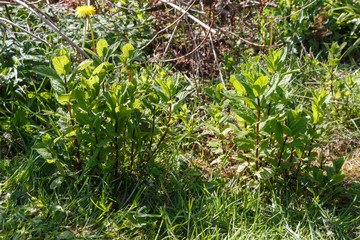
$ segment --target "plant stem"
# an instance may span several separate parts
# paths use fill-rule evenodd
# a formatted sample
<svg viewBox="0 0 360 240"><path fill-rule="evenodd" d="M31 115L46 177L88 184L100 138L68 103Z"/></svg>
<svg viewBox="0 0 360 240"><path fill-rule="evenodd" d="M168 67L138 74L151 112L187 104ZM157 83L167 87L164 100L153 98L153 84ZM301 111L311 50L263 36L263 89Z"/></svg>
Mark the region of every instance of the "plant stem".
<svg viewBox="0 0 360 240"><path fill-rule="evenodd" d="M156 116L154 112L153 116L152 129L152 135L154 133L155 125L155 120ZM149 152L151 152L153 140L153 136L151 136L149 147Z"/></svg>
<svg viewBox="0 0 360 240"><path fill-rule="evenodd" d="M116 151L115 164L115 178L117 178L118 171L119 159L119 150L118 141L118 137L115 137L115 147ZM116 118L115 125L115 132L117 135L118 129L118 121Z"/></svg>
<svg viewBox="0 0 360 240"><path fill-rule="evenodd" d="M95 140L97 146L99 142L98 141L97 134L96 136L96 131L95 127L93 127ZM97 159L100 163L100 150L97 154Z"/></svg>
<svg viewBox="0 0 360 240"><path fill-rule="evenodd" d="M286 143L288 137L286 136L284 140L284 142L282 146L282 148L279 154L278 161L278 167L280 167L281 163L282 156Z"/></svg>
<svg viewBox="0 0 360 240"><path fill-rule="evenodd" d="M135 133L135 128L133 129L132 138L131 153L131 158L130 169L130 173L131 173L133 168L134 154L134 145L135 139L134 141Z"/></svg>
<svg viewBox="0 0 360 240"><path fill-rule="evenodd" d="M269 43L270 47L271 48L272 48L273 34L273 20L271 17L270 22L271 22L270 37L270 45Z"/></svg>
<svg viewBox="0 0 360 240"><path fill-rule="evenodd" d="M75 134L74 144L76 148L77 164L77 168L80 172L81 168L81 162L80 157L79 146L78 141L76 136ZM73 130L75 131L75 125L74 120L72 115L71 106L68 102L67 107L69 114L71 125ZM65 90L66 94L68 94L68 88L66 76L64 76Z"/></svg>
<svg viewBox="0 0 360 240"><path fill-rule="evenodd" d="M261 114L260 105L260 99L261 98L257 97L258 110L257 111L257 116L256 133L256 160L255 165L256 163L255 170L258 171L259 169L259 158L258 160L259 154L259 144L260 140L259 131L260 118Z"/></svg>
<svg viewBox="0 0 360 240"><path fill-rule="evenodd" d="M93 30L92 23L90 17L91 16L88 16L88 20L90 25L91 33L93 47L92 51L93 50L95 53L95 43Z"/></svg>
<svg viewBox="0 0 360 240"><path fill-rule="evenodd" d="M84 35L82 47L84 48L85 46L86 37L87 29L87 18L85 19L84 30Z"/></svg>
<svg viewBox="0 0 360 240"><path fill-rule="evenodd" d="M334 67L331 67L331 71L330 75L331 79L330 78L331 82L331 85L330 85L332 96L334 96L333 83L334 69Z"/></svg>
<svg viewBox="0 0 360 240"><path fill-rule="evenodd" d="M313 142L315 137L312 137L311 141L310 142L310 148L308 152L308 156L309 158L312 150L311 145ZM314 123L313 129L315 132L316 126Z"/></svg>
<svg viewBox="0 0 360 240"><path fill-rule="evenodd" d="M12 18L11 17L10 13L8 9L8 7L5 3L5 7L6 13L10 21L13 22ZM12 26L14 33L15 38L18 40L17 31L14 25L12 25Z"/></svg>
<svg viewBox="0 0 360 240"><path fill-rule="evenodd" d="M148 160L147 158L146 165L150 160L151 158L156 152L165 138L168 132L170 126L170 122L172 117L172 105L170 102L169 107L169 114L168 118L167 127L164 133L156 146L151 154L150 156L149 154Z"/></svg>
<svg viewBox="0 0 360 240"><path fill-rule="evenodd" d="M132 80L132 69L130 69L129 72L129 82L133 81ZM131 66L130 65L130 67L131 67Z"/></svg>

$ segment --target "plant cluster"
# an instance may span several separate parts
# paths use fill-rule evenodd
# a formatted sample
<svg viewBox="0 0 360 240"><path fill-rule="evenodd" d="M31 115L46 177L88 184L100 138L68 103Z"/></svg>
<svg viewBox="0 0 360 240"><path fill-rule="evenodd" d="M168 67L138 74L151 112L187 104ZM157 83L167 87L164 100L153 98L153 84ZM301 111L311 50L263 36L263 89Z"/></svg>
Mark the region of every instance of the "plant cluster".
<svg viewBox="0 0 360 240"><path fill-rule="evenodd" d="M359 40L343 43L357 35L356 6L341 8L352 1L320 1L306 2L298 0L273 2L261 1L193 1L187 4L181 1L144 1L94 2L94 6L85 6L75 9L48 6L38 9L14 0L19 6L0 7L0 11L13 20L0 19L0 54L0 239L63 239L86 238L111 239L313 239L355 239L359 237L358 197L360 189L357 181L343 173L346 166L356 173L358 160L359 114L360 74L349 63L349 58L355 65ZM339 147L338 139L346 143L346 151L335 152L331 146ZM350 26L355 31L345 34L341 31Z"/></svg>

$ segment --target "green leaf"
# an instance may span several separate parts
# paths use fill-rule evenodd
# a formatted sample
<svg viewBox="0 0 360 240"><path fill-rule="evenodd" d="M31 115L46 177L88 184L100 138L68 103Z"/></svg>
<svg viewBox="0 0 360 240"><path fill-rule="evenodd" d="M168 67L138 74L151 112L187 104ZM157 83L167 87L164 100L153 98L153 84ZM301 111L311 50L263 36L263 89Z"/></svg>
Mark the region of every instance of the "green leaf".
<svg viewBox="0 0 360 240"><path fill-rule="evenodd" d="M217 135L220 135L220 130L216 127L209 124L205 123L205 126L209 129L214 133Z"/></svg>
<svg viewBox="0 0 360 240"><path fill-rule="evenodd" d="M158 83L159 84L161 88L163 93L165 93L168 98L171 99L171 91L168 86L168 84L164 83L165 82L161 79L157 78L155 78L156 83Z"/></svg>
<svg viewBox="0 0 360 240"><path fill-rule="evenodd" d="M93 64L93 60L89 59L88 59L84 61L79 64L76 68L71 74L68 81L71 82L75 79L77 72L85 69L92 64Z"/></svg>
<svg viewBox="0 0 360 240"><path fill-rule="evenodd" d="M165 94L162 88L154 85L155 86L153 86L155 90L158 95L159 97L160 95L161 100L166 103L166 101L167 103L170 99L167 94Z"/></svg>
<svg viewBox="0 0 360 240"><path fill-rule="evenodd" d="M185 99L188 96L189 92L187 91L183 91L185 92L181 92L177 95L178 101L174 104L173 108L173 112L176 112L183 103Z"/></svg>
<svg viewBox="0 0 360 240"><path fill-rule="evenodd" d="M327 166L325 168L326 172L326 176L330 178L335 175L335 171L333 167Z"/></svg>
<svg viewBox="0 0 360 240"><path fill-rule="evenodd" d="M240 103L232 102L231 104L230 102L231 109L233 112L250 124L254 123L257 121L257 117L253 110L252 110L246 106Z"/></svg>
<svg viewBox="0 0 360 240"><path fill-rule="evenodd" d="M234 141L237 146L240 150L245 150L254 149L255 147L255 141L253 139L249 138L241 137L237 137L239 138L234 138Z"/></svg>
<svg viewBox="0 0 360 240"><path fill-rule="evenodd" d="M46 145L48 146L49 145L52 143L52 137L47 133L43 135L42 138L42 142Z"/></svg>
<svg viewBox="0 0 360 240"><path fill-rule="evenodd" d="M283 170L287 169L296 165L296 163L294 162L283 162L280 164L280 168Z"/></svg>
<svg viewBox="0 0 360 240"><path fill-rule="evenodd" d="M235 76L235 77L241 85L245 88L246 92L249 96L249 97L253 97L254 95L252 86L251 86L247 80L243 77L236 75Z"/></svg>
<svg viewBox="0 0 360 240"><path fill-rule="evenodd" d="M86 101L85 92L85 91L80 89L76 89L74 92L75 96L76 99L79 104L80 108L81 108L86 111L88 111L88 106Z"/></svg>
<svg viewBox="0 0 360 240"><path fill-rule="evenodd" d="M106 56L108 48L108 44L106 40L104 39L100 39L97 43L96 49L99 56L99 57L104 58L102 57Z"/></svg>
<svg viewBox="0 0 360 240"><path fill-rule="evenodd" d="M57 81L64 86L64 83L60 77L55 70L51 68L46 66L41 65L39 66L35 66L33 69L34 72L49 78Z"/></svg>
<svg viewBox="0 0 360 240"><path fill-rule="evenodd" d="M258 78L253 85L253 91L255 95L255 97L261 96L263 93L266 87L269 82L268 76L262 76Z"/></svg>
<svg viewBox="0 0 360 240"><path fill-rule="evenodd" d="M233 85L236 91L239 95L244 95L246 94L246 90L244 86L236 79L235 75L231 75L230 80L230 81Z"/></svg>
<svg viewBox="0 0 360 240"><path fill-rule="evenodd" d="M344 181L345 175L340 173L338 174L336 174L331 177L329 183L333 184L334 185L340 183Z"/></svg>
<svg viewBox="0 0 360 240"><path fill-rule="evenodd" d="M114 67L113 64L106 62L101 63L98 67L97 66L93 72L94 75L102 75L107 73L112 70L113 70Z"/></svg>
<svg viewBox="0 0 360 240"><path fill-rule="evenodd" d="M321 122L323 117L322 113L321 113L319 108L313 101L312 106L312 123L316 125L317 124Z"/></svg>
<svg viewBox="0 0 360 240"><path fill-rule="evenodd" d="M303 133L305 132L308 121L308 119L304 117L303 117L296 119L290 122L289 125L290 131L291 129L292 136L294 136L298 134Z"/></svg>
<svg viewBox="0 0 360 240"><path fill-rule="evenodd" d="M50 185L50 189L53 190L61 185L64 179L63 177L59 177L55 179Z"/></svg>
<svg viewBox="0 0 360 240"><path fill-rule="evenodd" d="M55 57L53 58L52 62L56 71L58 75L66 75L70 73L71 71L71 63L68 57L64 55L65 56Z"/></svg>
<svg viewBox="0 0 360 240"><path fill-rule="evenodd" d="M271 81L271 85L267 91L266 90L265 98L266 98L272 94L276 89L278 86L279 80L280 78L278 73L275 73L272 78Z"/></svg>
<svg viewBox="0 0 360 240"><path fill-rule="evenodd" d="M332 159L333 167L335 171L336 174L337 172L337 174L341 172L341 169L345 161L345 158L341 157L342 158Z"/></svg>
<svg viewBox="0 0 360 240"><path fill-rule="evenodd" d="M267 56L263 55L262 56L267 66L269 73L275 73L275 68L273 63Z"/></svg>
<svg viewBox="0 0 360 240"><path fill-rule="evenodd" d="M118 56L122 63L125 64L126 64L126 62L127 58L123 56Z"/></svg>
<svg viewBox="0 0 360 240"><path fill-rule="evenodd" d="M254 174L260 179L263 180L267 180L274 176L275 173L274 172L271 168L263 167L260 170Z"/></svg>
<svg viewBox="0 0 360 240"><path fill-rule="evenodd" d="M122 47L122 51L125 58L129 58L133 56L134 51L134 47L132 46L133 45L129 43L127 44L126 45Z"/></svg>
<svg viewBox="0 0 360 240"><path fill-rule="evenodd" d="M61 233L57 236L57 239L61 240L74 239L74 235L69 231L65 231Z"/></svg>
<svg viewBox="0 0 360 240"><path fill-rule="evenodd" d="M241 173L242 172L248 167L249 163L247 162L243 162L245 163L240 164L237 169L237 173Z"/></svg>
<svg viewBox="0 0 360 240"><path fill-rule="evenodd" d="M65 94L67 95L62 95L56 96L57 99L60 104L65 105L69 103L70 103L71 97L71 95L69 94Z"/></svg>
<svg viewBox="0 0 360 240"><path fill-rule="evenodd" d="M52 159L52 157L51 153L47 148L43 147L34 147L34 148L43 159Z"/></svg>
<svg viewBox="0 0 360 240"><path fill-rule="evenodd" d="M59 95L65 94L65 87L63 83L56 80L51 80L50 83L51 81L51 85L55 93Z"/></svg>
<svg viewBox="0 0 360 240"><path fill-rule="evenodd" d="M116 51L120 44L121 44L120 41L118 42L113 43L115 44L110 45L110 47L108 47L107 53L105 57L104 55L104 60L107 60L111 55L112 54Z"/></svg>
<svg viewBox="0 0 360 240"><path fill-rule="evenodd" d="M274 136L277 142L281 144L284 142L284 133L283 126L280 122L276 122L275 131Z"/></svg>

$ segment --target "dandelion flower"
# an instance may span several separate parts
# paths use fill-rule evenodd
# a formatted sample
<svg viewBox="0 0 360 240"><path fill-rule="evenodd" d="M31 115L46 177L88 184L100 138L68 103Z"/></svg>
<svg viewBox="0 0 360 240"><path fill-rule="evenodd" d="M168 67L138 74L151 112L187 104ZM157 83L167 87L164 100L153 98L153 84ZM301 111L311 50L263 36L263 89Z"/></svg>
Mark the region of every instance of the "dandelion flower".
<svg viewBox="0 0 360 240"><path fill-rule="evenodd" d="M83 5L85 6L80 6L76 8L76 16L79 18L85 18L91 15L94 15L96 12L96 10L94 6L90 5L91 6Z"/></svg>

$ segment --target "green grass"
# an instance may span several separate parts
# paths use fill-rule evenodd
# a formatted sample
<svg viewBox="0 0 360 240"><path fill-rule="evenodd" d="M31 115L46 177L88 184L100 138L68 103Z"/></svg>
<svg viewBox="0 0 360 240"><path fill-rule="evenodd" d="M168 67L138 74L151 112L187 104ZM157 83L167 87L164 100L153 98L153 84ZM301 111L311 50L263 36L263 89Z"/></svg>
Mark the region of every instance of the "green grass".
<svg viewBox="0 0 360 240"><path fill-rule="evenodd" d="M35 157L31 160L23 158L23 167L6 164L6 160L2 159L1 164L3 174L2 187L5 179L9 179L14 170L26 168L32 161L34 169L39 168L40 171L31 171L30 175L22 176L22 170L13 176L20 176L14 191L2 191L0 206L0 235L2 239L359 239L360 226L359 203L360 185L355 183L350 186L338 186L319 195L321 189L307 190L303 186L298 190L288 186L259 186L255 188L247 187L246 182L239 182L236 178L229 181L222 179L200 179L196 177L171 175L157 179L141 178L137 181L133 178L109 184L95 176L86 176L81 183L74 183L72 179L59 179L56 174L46 174L46 165L41 165L41 161Z"/></svg>

